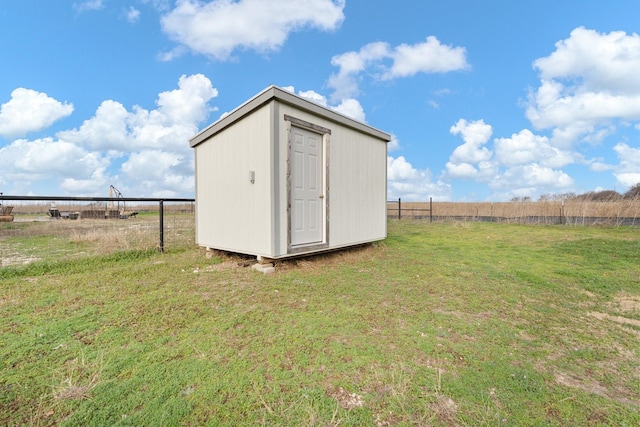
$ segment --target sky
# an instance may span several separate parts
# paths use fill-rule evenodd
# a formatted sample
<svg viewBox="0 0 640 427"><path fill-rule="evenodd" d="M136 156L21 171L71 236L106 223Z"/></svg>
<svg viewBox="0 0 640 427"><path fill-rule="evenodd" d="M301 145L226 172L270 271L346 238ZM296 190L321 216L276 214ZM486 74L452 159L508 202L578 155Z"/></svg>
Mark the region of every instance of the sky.
<svg viewBox="0 0 640 427"><path fill-rule="evenodd" d="M425 201L499 201L602 190L624 192L640 181L640 4L637 0L294 0L56 0L6 0L0 9L0 191L6 195L59 196L107 196L112 184L126 197L194 197L195 189L193 150L188 139L270 85L276 85L393 135L388 147L388 200Z"/></svg>

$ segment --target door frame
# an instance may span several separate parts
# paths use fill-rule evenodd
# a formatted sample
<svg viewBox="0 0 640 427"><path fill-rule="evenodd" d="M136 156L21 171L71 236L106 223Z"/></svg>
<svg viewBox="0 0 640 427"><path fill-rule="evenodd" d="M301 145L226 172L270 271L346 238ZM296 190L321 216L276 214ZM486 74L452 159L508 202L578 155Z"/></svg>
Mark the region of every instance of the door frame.
<svg viewBox="0 0 640 427"><path fill-rule="evenodd" d="M284 118L286 126L287 138L288 145L287 152L287 168L286 172L287 184L287 254L293 254L329 248L329 205L330 201L329 186L329 151L331 130L307 121L285 114ZM292 127L297 127L320 135L322 146L322 163L321 167L322 171L322 183L324 191L324 197L322 200L323 207L322 208L323 218L320 222L323 228L322 235L322 241L319 243L303 244L292 246L291 241L292 215L292 173L291 154L293 141L292 140Z"/></svg>

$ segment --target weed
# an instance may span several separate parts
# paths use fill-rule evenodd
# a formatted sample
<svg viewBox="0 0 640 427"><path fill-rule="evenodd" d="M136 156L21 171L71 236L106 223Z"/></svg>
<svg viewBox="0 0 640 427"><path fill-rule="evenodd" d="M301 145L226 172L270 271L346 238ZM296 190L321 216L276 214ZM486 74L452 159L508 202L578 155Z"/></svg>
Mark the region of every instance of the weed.
<svg viewBox="0 0 640 427"><path fill-rule="evenodd" d="M88 398L91 391L101 383L101 379L103 364L102 357L95 361L89 362L83 354L65 363L65 367L62 370L56 371L54 377L53 396L55 400L78 400Z"/></svg>

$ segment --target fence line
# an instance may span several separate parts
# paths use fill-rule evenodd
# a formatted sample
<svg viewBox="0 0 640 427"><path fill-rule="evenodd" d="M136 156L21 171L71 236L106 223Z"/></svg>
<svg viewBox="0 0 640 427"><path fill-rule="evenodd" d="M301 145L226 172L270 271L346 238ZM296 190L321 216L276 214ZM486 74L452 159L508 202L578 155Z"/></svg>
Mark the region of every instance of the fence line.
<svg viewBox="0 0 640 427"><path fill-rule="evenodd" d="M403 209L402 204L401 198L398 198L397 202L395 201L387 201L387 218L396 218L401 221L402 217L402 210L409 211L413 214L409 215L413 218L422 219L426 217L419 213L428 212L428 216L431 223L433 219L432 211L433 213L433 202L430 196L429 203L429 208L416 208L412 207ZM397 208L391 208L391 211L397 211L397 214L390 214L390 209L389 204L394 205L392 204L397 203ZM415 215L416 211L420 214Z"/></svg>
<svg viewBox="0 0 640 427"><path fill-rule="evenodd" d="M85 213L84 218L125 219L131 216L136 216L138 212L125 212L125 202L158 203L159 223L159 251L164 252L164 202L181 203L190 203L192 207L196 199L188 198L145 198L123 197L81 197L59 196L32 196L4 195L0 192L0 211L3 221L13 221L16 211L13 206L8 206L5 201L20 201L39 202L51 205L46 215L53 219L62 219L77 220L83 217L82 213ZM91 202L94 204L88 206L91 208L81 212L60 211L55 204L55 202ZM96 208L95 202L105 202L104 210ZM122 203L122 210L120 207Z"/></svg>
<svg viewBox="0 0 640 427"><path fill-rule="evenodd" d="M500 202L480 202L476 203L458 202L433 202L431 197L428 202L404 202L400 199L387 201L387 218L392 219L429 219L430 222L451 220L456 221L477 221L482 222L540 224L594 225L640 226L640 199L631 199L611 201L578 201Z"/></svg>

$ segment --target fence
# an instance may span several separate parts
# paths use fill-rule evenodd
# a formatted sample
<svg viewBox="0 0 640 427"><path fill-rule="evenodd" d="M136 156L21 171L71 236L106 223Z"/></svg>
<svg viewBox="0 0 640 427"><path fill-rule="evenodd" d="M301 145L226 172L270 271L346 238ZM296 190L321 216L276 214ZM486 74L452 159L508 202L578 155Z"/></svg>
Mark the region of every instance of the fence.
<svg viewBox="0 0 640 427"><path fill-rule="evenodd" d="M117 250L144 249L156 248L163 253L167 243L176 246L195 243L195 199L183 198L70 197L46 196L7 196L0 194L0 267L24 263L30 260L69 256L73 254L72 245L76 252L107 253Z"/></svg>
<svg viewBox="0 0 640 427"><path fill-rule="evenodd" d="M411 203L409 208L402 208L402 202L400 197L397 201L387 201L387 217L401 220L403 216L403 209L405 213L405 219L408 214L408 216L415 219L423 219L428 217L431 223L433 220L433 202L430 196L428 208L423 207L422 203ZM393 204L397 203L397 207ZM428 215L424 214L428 212Z"/></svg>
<svg viewBox="0 0 640 427"><path fill-rule="evenodd" d="M474 203L452 202L440 202L434 203L430 197L429 202L404 202L400 199L387 202L387 215L389 219L424 219L428 218L430 222L450 220L457 221L475 221L505 223L544 224L593 225L640 226L640 198L606 201L587 201L579 200L523 202L482 202Z"/></svg>

